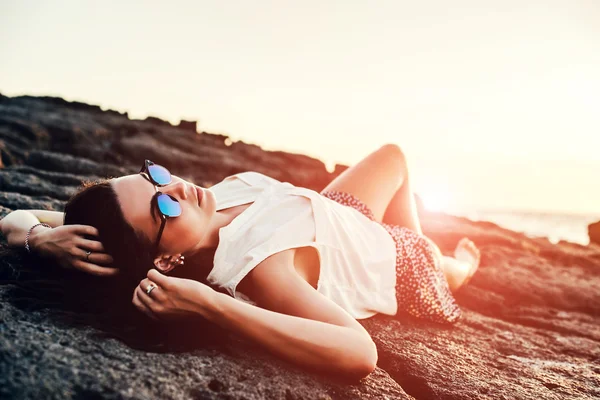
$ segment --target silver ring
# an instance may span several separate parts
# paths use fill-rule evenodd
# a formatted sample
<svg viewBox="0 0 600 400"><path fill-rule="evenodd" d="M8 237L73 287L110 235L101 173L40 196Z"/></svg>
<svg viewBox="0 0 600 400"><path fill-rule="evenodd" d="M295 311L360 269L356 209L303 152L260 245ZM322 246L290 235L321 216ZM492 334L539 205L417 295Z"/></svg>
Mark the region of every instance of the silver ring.
<svg viewBox="0 0 600 400"><path fill-rule="evenodd" d="M90 251L86 251L86 262L89 262L89 256L90 256L92 252Z"/></svg>
<svg viewBox="0 0 600 400"><path fill-rule="evenodd" d="M147 295L151 296L150 295L151 291L157 287L156 285L152 284L150 284L146 290Z"/></svg>

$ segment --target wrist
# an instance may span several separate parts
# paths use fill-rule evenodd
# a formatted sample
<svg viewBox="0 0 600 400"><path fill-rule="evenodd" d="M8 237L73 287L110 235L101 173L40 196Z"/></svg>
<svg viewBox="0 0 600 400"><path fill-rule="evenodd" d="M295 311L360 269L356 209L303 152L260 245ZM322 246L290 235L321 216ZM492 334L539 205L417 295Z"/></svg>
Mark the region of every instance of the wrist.
<svg viewBox="0 0 600 400"><path fill-rule="evenodd" d="M214 321L215 316L220 313L220 306L222 303L222 296L228 296L207 286L210 290L206 290L206 295L204 295L195 303L197 304L196 311L199 315L206 319L210 321Z"/></svg>
<svg viewBox="0 0 600 400"><path fill-rule="evenodd" d="M40 236L42 233L52 229L51 227L43 225L38 225L33 227L34 228L29 231L29 236L27 241L29 249L29 252L33 252L38 248Z"/></svg>

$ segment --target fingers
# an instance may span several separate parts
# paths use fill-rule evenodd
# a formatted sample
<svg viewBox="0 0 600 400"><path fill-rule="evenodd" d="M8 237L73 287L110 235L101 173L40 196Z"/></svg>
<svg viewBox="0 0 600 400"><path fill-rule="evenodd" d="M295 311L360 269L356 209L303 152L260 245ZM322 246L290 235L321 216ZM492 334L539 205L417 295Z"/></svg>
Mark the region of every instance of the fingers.
<svg viewBox="0 0 600 400"><path fill-rule="evenodd" d="M68 226L75 232L82 235L99 236L99 232L95 227L87 225L79 225L76 224Z"/></svg>
<svg viewBox="0 0 600 400"><path fill-rule="evenodd" d="M78 247L79 247L83 249L95 252L105 252L105 251L104 247L100 241L91 240L81 238L83 239L78 240L77 243Z"/></svg>
<svg viewBox="0 0 600 400"><path fill-rule="evenodd" d="M135 295L140 303L144 305L146 309L150 311L157 319L164 310L164 302L166 298L165 294L161 292L160 288L154 283L147 279L143 279L140 283L136 288ZM152 290L150 294L147 293L147 290L150 285L156 286Z"/></svg>
<svg viewBox="0 0 600 400"><path fill-rule="evenodd" d="M84 252L83 255L83 261L94 264L103 265L108 265L113 263L113 258L109 255L105 253L99 253L93 252L88 256L86 252Z"/></svg>
<svg viewBox="0 0 600 400"><path fill-rule="evenodd" d="M171 285L171 278L165 275L164 275L157 270L155 269L150 269L147 274L148 279L149 279L154 282L159 286L165 288L169 288Z"/></svg>
<svg viewBox="0 0 600 400"><path fill-rule="evenodd" d="M139 284L135 291L134 292L132 300L132 302L137 309L138 309L149 317L155 320L159 320L158 319L157 317L148 306L140 300L141 294L137 294L139 293Z"/></svg>
<svg viewBox="0 0 600 400"><path fill-rule="evenodd" d="M109 277L107 276L113 276L119 273L119 268L111 268L99 266L85 261L78 260L73 263L74 267L84 272L88 273L92 275Z"/></svg>
<svg viewBox="0 0 600 400"><path fill-rule="evenodd" d="M146 297L155 301L161 303L165 301L167 296L165 292L161 288L158 284L153 282L150 279L146 278L139 283L138 287L144 295L143 297ZM156 286L155 289L152 289L151 293L147 295L147 290L150 285Z"/></svg>
<svg viewBox="0 0 600 400"><path fill-rule="evenodd" d="M94 264L109 265L113 263L113 258L109 255L105 253L93 253L86 259L90 262Z"/></svg>
<svg viewBox="0 0 600 400"><path fill-rule="evenodd" d="M141 284L136 287L137 297L140 301L142 303L149 309L152 310L152 309L155 305L154 306L154 301L151 297L151 296L146 293L146 288L143 288ZM153 294L153 292L157 290L158 289L153 289L152 293L151 294Z"/></svg>
<svg viewBox="0 0 600 400"><path fill-rule="evenodd" d="M91 251L92 253L87 261L91 261L98 264L109 264L113 262L113 258L105 252L104 247L101 242L92 240L85 239L81 239L77 244L84 252L84 256L87 256L86 251Z"/></svg>
<svg viewBox="0 0 600 400"><path fill-rule="evenodd" d="M113 258L109 254L92 252L88 256L88 252L86 250L78 248L74 248L71 252L72 257L83 262L100 265L100 264L104 265L108 265L113 263Z"/></svg>
<svg viewBox="0 0 600 400"><path fill-rule="evenodd" d="M76 242L77 249L72 252L73 257L81 258L85 262L93 264L102 264L106 265L111 264L115 261L110 255L106 253L103 245L100 241L87 239L83 238L79 238ZM97 229L91 226L83 225L74 225L72 226L78 234L84 234L98 236L98 232ZM92 253L88 256L88 250Z"/></svg>

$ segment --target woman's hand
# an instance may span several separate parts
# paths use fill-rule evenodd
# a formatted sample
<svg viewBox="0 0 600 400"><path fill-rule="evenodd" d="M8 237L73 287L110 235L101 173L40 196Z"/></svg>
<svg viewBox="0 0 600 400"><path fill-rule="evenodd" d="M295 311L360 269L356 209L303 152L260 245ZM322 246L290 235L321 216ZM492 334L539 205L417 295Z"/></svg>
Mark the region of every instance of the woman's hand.
<svg viewBox="0 0 600 400"><path fill-rule="evenodd" d="M45 228L39 227L34 230L30 238L30 247L41 256L55 259L62 267L70 269L76 269L91 274L101 276L111 276L118 273L118 269L100 266L112 264L113 260L111 256L105 253L102 243L96 240L85 239L84 235L93 236L97 237L98 233L97 229L91 226L81 225L64 225L53 228Z"/></svg>
<svg viewBox="0 0 600 400"><path fill-rule="evenodd" d="M217 292L208 286L197 281L167 276L162 274L157 269L152 269L148 271L147 278L143 279L134 291L132 303L141 311L151 318L157 320L162 320L177 319L194 316L203 315L203 312L208 309L213 302L213 298ZM149 285L155 286L148 295L147 292Z"/></svg>

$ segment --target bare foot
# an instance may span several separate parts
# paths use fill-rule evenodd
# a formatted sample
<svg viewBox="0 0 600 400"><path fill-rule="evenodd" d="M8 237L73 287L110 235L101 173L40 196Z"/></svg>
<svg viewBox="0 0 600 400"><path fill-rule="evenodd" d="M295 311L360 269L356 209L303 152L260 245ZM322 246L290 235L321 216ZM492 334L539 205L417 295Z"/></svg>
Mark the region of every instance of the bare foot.
<svg viewBox="0 0 600 400"><path fill-rule="evenodd" d="M469 265L470 267L469 271L463 282L459 285L462 286L468 283L468 282L475 273L480 263L480 252L473 242L466 237L463 237L458 243L456 248L454 252L454 257L458 260L463 262Z"/></svg>

